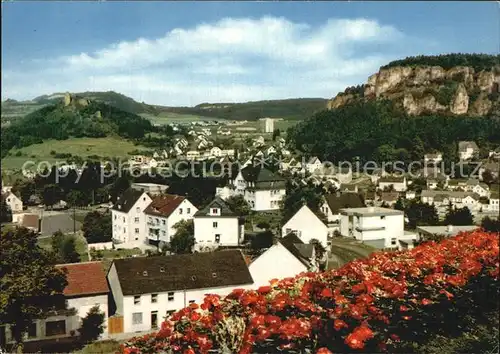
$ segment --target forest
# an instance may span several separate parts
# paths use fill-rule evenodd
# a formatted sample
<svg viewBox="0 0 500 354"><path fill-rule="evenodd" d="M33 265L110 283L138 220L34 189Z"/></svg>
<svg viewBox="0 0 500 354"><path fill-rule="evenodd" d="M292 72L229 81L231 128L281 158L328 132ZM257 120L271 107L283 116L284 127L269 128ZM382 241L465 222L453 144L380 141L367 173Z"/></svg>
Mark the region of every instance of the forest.
<svg viewBox="0 0 500 354"><path fill-rule="evenodd" d="M378 162L387 161L421 161L424 153L432 151L442 151L446 161L457 161L457 142L464 140L473 140L481 147L500 144L500 119L492 117L441 116L434 115L409 116L397 109L391 101L359 101L352 104L333 110L326 110L315 114L312 118L299 123L288 130L288 138L293 147L309 156L315 156L332 162L345 161L353 161L357 157L361 162L372 161Z"/></svg>
<svg viewBox="0 0 500 354"><path fill-rule="evenodd" d="M446 54L434 56L430 56L424 55L408 57L404 59L393 61L380 68L385 69L398 66L439 66L447 70L457 66L468 66L474 68L475 72L484 70L491 71L493 67L500 64L500 55L474 54L466 54L459 53L455 54Z"/></svg>

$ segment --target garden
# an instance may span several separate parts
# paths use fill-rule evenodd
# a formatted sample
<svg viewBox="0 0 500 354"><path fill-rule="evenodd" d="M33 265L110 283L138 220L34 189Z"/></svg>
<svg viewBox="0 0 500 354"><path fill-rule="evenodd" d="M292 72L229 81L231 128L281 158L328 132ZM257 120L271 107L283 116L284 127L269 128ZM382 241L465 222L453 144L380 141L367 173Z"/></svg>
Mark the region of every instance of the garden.
<svg viewBox="0 0 500 354"><path fill-rule="evenodd" d="M270 285L254 290L235 289L227 298L208 294L202 304L193 304L177 312L164 322L159 332L142 337L134 338L121 346L122 353L138 353L179 352L187 354L202 353L266 353L275 352L298 353L347 353L358 352L373 353L384 352L413 353L494 352L498 337L499 245L498 234L475 231L437 242L430 241L407 251L373 253L369 258L352 261L341 268L321 273L304 273L294 278L271 281Z"/></svg>

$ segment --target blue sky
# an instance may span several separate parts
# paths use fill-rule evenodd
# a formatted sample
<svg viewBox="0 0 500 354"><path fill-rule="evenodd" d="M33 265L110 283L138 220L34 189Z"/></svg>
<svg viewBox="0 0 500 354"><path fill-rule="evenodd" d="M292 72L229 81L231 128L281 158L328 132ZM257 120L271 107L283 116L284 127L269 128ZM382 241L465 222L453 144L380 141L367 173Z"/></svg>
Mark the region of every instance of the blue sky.
<svg viewBox="0 0 500 354"><path fill-rule="evenodd" d="M362 83L381 66L392 60L412 55L466 52L498 53L500 42L500 4L493 2L187 2L18 2L2 2L2 98L27 99L55 92L105 91L114 90L148 103L168 105L194 105L204 102L232 102L299 97L331 97L348 86Z"/></svg>

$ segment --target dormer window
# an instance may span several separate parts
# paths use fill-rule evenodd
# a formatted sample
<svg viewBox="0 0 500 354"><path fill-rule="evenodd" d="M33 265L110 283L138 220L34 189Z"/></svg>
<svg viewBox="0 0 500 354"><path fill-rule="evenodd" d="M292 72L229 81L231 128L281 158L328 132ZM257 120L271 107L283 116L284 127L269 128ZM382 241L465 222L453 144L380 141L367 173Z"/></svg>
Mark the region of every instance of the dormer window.
<svg viewBox="0 0 500 354"><path fill-rule="evenodd" d="M211 208L211 215L220 215L220 209L218 208Z"/></svg>

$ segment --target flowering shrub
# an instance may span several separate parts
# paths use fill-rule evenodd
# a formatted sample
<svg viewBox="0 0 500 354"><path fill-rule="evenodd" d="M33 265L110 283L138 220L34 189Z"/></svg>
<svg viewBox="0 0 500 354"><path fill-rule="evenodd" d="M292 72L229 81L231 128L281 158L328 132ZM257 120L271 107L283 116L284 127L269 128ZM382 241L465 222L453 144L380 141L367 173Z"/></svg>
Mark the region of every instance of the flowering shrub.
<svg viewBox="0 0 500 354"><path fill-rule="evenodd" d="M136 338L123 345L122 353L180 352L184 354L218 352L226 353L313 352L321 354L360 351L372 353L397 350L404 343L423 340L431 334L448 335L459 333L470 319L478 320L496 304L498 291L499 259L499 244L497 234L475 231L444 240L439 243L429 242L408 251L375 253L368 259L354 261L337 270L320 273L304 273L294 278L271 281L270 285L254 290L236 289L225 298L207 294L202 305L194 304L177 312L162 324L160 331L154 334Z"/></svg>

